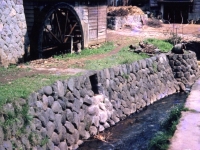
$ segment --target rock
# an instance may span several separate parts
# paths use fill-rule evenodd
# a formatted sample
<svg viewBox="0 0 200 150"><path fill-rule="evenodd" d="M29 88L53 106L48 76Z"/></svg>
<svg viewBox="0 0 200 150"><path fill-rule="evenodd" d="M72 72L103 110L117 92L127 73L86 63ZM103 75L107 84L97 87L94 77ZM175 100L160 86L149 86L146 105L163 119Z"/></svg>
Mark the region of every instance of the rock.
<svg viewBox="0 0 200 150"><path fill-rule="evenodd" d="M116 82L115 82L112 80L110 80L110 86L114 92L115 91L117 90L117 87Z"/></svg>
<svg viewBox="0 0 200 150"><path fill-rule="evenodd" d="M48 106L51 107L53 105L54 99L52 96L48 96Z"/></svg>
<svg viewBox="0 0 200 150"><path fill-rule="evenodd" d="M130 115L131 114L131 110L127 108L124 108L123 111L125 115Z"/></svg>
<svg viewBox="0 0 200 150"><path fill-rule="evenodd" d="M108 117L106 112L100 112L99 116L100 118L100 123L105 123L107 121Z"/></svg>
<svg viewBox="0 0 200 150"><path fill-rule="evenodd" d="M37 100L37 95L39 94L33 93L29 96L28 101L28 103L30 107L34 107Z"/></svg>
<svg viewBox="0 0 200 150"><path fill-rule="evenodd" d="M176 66L181 66L181 62L177 60L176 60L174 64Z"/></svg>
<svg viewBox="0 0 200 150"><path fill-rule="evenodd" d="M83 104L87 105L88 106L92 105L92 99L88 96L86 96L83 100Z"/></svg>
<svg viewBox="0 0 200 150"><path fill-rule="evenodd" d="M114 73L114 69L113 68L109 68L110 78L113 79L114 79L114 75L115 77Z"/></svg>
<svg viewBox="0 0 200 150"><path fill-rule="evenodd" d="M80 140L76 143L79 145L83 144L83 142L84 141Z"/></svg>
<svg viewBox="0 0 200 150"><path fill-rule="evenodd" d="M42 113L38 113L37 117L38 117L41 122L43 127L46 127L48 119L48 118L43 111Z"/></svg>
<svg viewBox="0 0 200 150"><path fill-rule="evenodd" d="M78 147L79 147L77 143L73 145L72 148L74 150L74 149L78 149Z"/></svg>
<svg viewBox="0 0 200 150"><path fill-rule="evenodd" d="M105 130L104 126L102 125L100 125L99 128L99 132L101 132Z"/></svg>
<svg viewBox="0 0 200 150"><path fill-rule="evenodd" d="M42 128L42 125L40 120L36 118L33 118L32 122L35 124L35 128L39 130Z"/></svg>
<svg viewBox="0 0 200 150"><path fill-rule="evenodd" d="M127 101L121 100L121 102L122 106L126 108L127 107L128 107L127 103L125 102ZM123 99L124 99L124 98L123 97Z"/></svg>
<svg viewBox="0 0 200 150"><path fill-rule="evenodd" d="M51 137L52 142L56 145L59 145L60 144L60 140L58 134L54 132L53 133Z"/></svg>
<svg viewBox="0 0 200 150"><path fill-rule="evenodd" d="M73 95L78 99L80 99L80 92L76 89L73 90Z"/></svg>
<svg viewBox="0 0 200 150"><path fill-rule="evenodd" d="M44 94L42 98L43 104L43 109L46 110L47 110L48 106L48 97L45 95Z"/></svg>
<svg viewBox="0 0 200 150"><path fill-rule="evenodd" d="M109 122L111 126L115 125L115 122L112 120L107 121Z"/></svg>
<svg viewBox="0 0 200 150"><path fill-rule="evenodd" d="M0 125L0 145L4 144L3 143L4 137L4 133L2 127Z"/></svg>
<svg viewBox="0 0 200 150"><path fill-rule="evenodd" d="M58 101L54 101L52 107L51 107L54 113L61 113L62 109L62 108L59 102Z"/></svg>
<svg viewBox="0 0 200 150"><path fill-rule="evenodd" d="M85 87L87 90L91 90L92 86L91 85L90 80L88 76L83 76L83 83L82 87Z"/></svg>
<svg viewBox="0 0 200 150"><path fill-rule="evenodd" d="M110 79L110 76L109 69L105 68L107 69L104 69L104 74L106 78L106 79Z"/></svg>
<svg viewBox="0 0 200 150"><path fill-rule="evenodd" d="M79 140L80 136L80 135L78 130L76 128L73 134L73 136L76 144Z"/></svg>
<svg viewBox="0 0 200 150"><path fill-rule="evenodd" d="M31 146L28 139L24 136L21 138L21 140L23 144L24 146L25 144L26 149L30 149L31 147Z"/></svg>
<svg viewBox="0 0 200 150"><path fill-rule="evenodd" d="M185 75L181 72L177 72L176 75L179 79L180 78L184 76Z"/></svg>
<svg viewBox="0 0 200 150"><path fill-rule="evenodd" d="M100 109L104 111L106 111L106 108L104 104L102 103L100 103L99 106Z"/></svg>
<svg viewBox="0 0 200 150"><path fill-rule="evenodd" d="M92 90L88 90L87 93L87 95L91 97L94 96L94 92Z"/></svg>
<svg viewBox="0 0 200 150"><path fill-rule="evenodd" d="M70 146L74 144L75 143L75 139L74 139L73 135L67 133L66 136L67 137L66 140L67 144Z"/></svg>
<svg viewBox="0 0 200 150"><path fill-rule="evenodd" d="M79 115L75 112L73 112L73 118L72 122L74 125L77 130L80 123L80 119Z"/></svg>
<svg viewBox="0 0 200 150"><path fill-rule="evenodd" d="M36 101L36 103L35 103L38 109L42 110L43 108L43 103L40 101Z"/></svg>
<svg viewBox="0 0 200 150"><path fill-rule="evenodd" d="M78 113L79 113L81 106L81 102L77 99L75 97L74 102L72 108L72 110Z"/></svg>
<svg viewBox="0 0 200 150"><path fill-rule="evenodd" d="M50 139L55 129L55 124L53 122L49 121L47 124L47 134Z"/></svg>
<svg viewBox="0 0 200 150"><path fill-rule="evenodd" d="M58 95L59 97L63 97L65 93L64 88L64 86L62 82L61 81L57 81Z"/></svg>
<svg viewBox="0 0 200 150"><path fill-rule="evenodd" d="M96 117L99 113L99 108L97 106L93 105L89 107L88 108L88 114L93 116L96 115Z"/></svg>
<svg viewBox="0 0 200 150"><path fill-rule="evenodd" d="M50 140L48 140L47 147L49 150L54 150L54 143Z"/></svg>
<svg viewBox="0 0 200 150"><path fill-rule="evenodd" d="M46 128L42 128L40 131L42 137L45 138L47 135L47 129Z"/></svg>
<svg viewBox="0 0 200 150"><path fill-rule="evenodd" d="M105 127L103 128L109 128L110 126L106 121L103 126Z"/></svg>
<svg viewBox="0 0 200 150"><path fill-rule="evenodd" d="M74 97L72 93L70 92L66 92L68 93L64 96L68 99L68 101L73 103L74 101Z"/></svg>
<svg viewBox="0 0 200 150"><path fill-rule="evenodd" d="M54 150L60 150L59 147L55 146L54 145Z"/></svg>
<svg viewBox="0 0 200 150"><path fill-rule="evenodd" d="M9 141L4 141L3 143L3 147L7 150L12 150L12 143Z"/></svg>
<svg viewBox="0 0 200 150"><path fill-rule="evenodd" d="M62 115L60 114L56 114L55 117L55 129L59 132L57 133L61 133L62 127L62 122L61 124L62 120Z"/></svg>
<svg viewBox="0 0 200 150"><path fill-rule="evenodd" d="M94 124L97 128L99 125L99 116L93 116L92 119L92 124Z"/></svg>
<svg viewBox="0 0 200 150"><path fill-rule="evenodd" d="M80 96L84 98L87 94L87 90L84 88L85 89L81 89L80 92Z"/></svg>
<svg viewBox="0 0 200 150"><path fill-rule="evenodd" d="M186 89L185 85L181 82L178 82L178 84L180 88L181 91L185 91Z"/></svg>
<svg viewBox="0 0 200 150"><path fill-rule="evenodd" d="M43 88L44 94L49 95L50 95L54 92L53 91L51 86L46 86Z"/></svg>
<svg viewBox="0 0 200 150"><path fill-rule="evenodd" d="M114 75L117 76L119 75L119 67L117 66L113 68L114 72Z"/></svg>
<svg viewBox="0 0 200 150"><path fill-rule="evenodd" d="M144 60L140 60L139 62L143 70L144 69L146 68L146 61Z"/></svg>
<svg viewBox="0 0 200 150"><path fill-rule="evenodd" d="M78 77L74 79L75 83L74 85L76 89L80 90L81 86L81 76L80 78Z"/></svg>
<svg viewBox="0 0 200 150"><path fill-rule="evenodd" d="M62 110L65 110L66 108L66 103L63 101L59 99L58 100L58 101L62 108Z"/></svg>
<svg viewBox="0 0 200 150"><path fill-rule="evenodd" d="M3 112L5 113L9 110L10 113L14 113L14 108L12 104L10 103L6 103L8 104L5 104L3 108Z"/></svg>
<svg viewBox="0 0 200 150"><path fill-rule="evenodd" d="M89 131L91 135L96 135L97 133L97 128L94 126L90 126Z"/></svg>
<svg viewBox="0 0 200 150"><path fill-rule="evenodd" d="M48 108L47 111L48 117L50 121L54 121L55 119L55 115L52 109Z"/></svg>
<svg viewBox="0 0 200 150"><path fill-rule="evenodd" d="M62 141L66 140L66 136L67 132L66 128L63 126L62 125L61 130L59 134L60 141Z"/></svg>
<svg viewBox="0 0 200 150"><path fill-rule="evenodd" d="M75 83L73 78L71 78L69 79L67 84L70 91L73 92L74 89L74 85Z"/></svg>
<svg viewBox="0 0 200 150"><path fill-rule="evenodd" d="M66 117L69 122L72 122L74 118L73 113L70 109L67 109L66 112Z"/></svg>
<svg viewBox="0 0 200 150"><path fill-rule="evenodd" d="M65 124L65 126L68 132L72 134L74 133L75 129L72 123L68 121L66 121Z"/></svg>
<svg viewBox="0 0 200 150"><path fill-rule="evenodd" d="M86 140L90 138L90 136L89 132L88 132L84 130L80 131L79 130L80 136L83 140Z"/></svg>
<svg viewBox="0 0 200 150"><path fill-rule="evenodd" d="M61 149L59 150L67 150L68 148L67 143L65 142L61 142L58 147Z"/></svg>
<svg viewBox="0 0 200 150"><path fill-rule="evenodd" d="M119 122L121 120L117 117L115 117L117 116L113 114L111 118L115 123Z"/></svg>

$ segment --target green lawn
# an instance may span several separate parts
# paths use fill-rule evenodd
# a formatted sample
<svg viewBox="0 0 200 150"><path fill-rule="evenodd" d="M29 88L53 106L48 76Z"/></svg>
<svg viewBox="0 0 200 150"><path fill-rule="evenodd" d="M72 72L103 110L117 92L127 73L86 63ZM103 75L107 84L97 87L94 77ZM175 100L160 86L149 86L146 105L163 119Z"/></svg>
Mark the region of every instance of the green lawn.
<svg viewBox="0 0 200 150"><path fill-rule="evenodd" d="M149 56L145 54L141 53L143 54L137 54L129 51L128 48L129 47L125 47L122 49L116 54L109 57L103 58L105 59L95 60L87 60L85 63L85 67L84 65L83 69L94 70L100 70L106 68L108 68L122 64L131 63L135 61L140 60L146 58L150 57ZM76 67L78 66L74 66L72 67Z"/></svg>
<svg viewBox="0 0 200 150"><path fill-rule="evenodd" d="M82 50L80 54L74 54L76 53L71 54L67 53L69 54L60 55L56 56L55 54L54 58L60 59L62 60L74 58L80 58L85 57L90 55L99 54L103 54L109 52L115 48L114 43L112 42L107 42L103 44L98 48L94 49L90 49L86 48L87 49Z"/></svg>
<svg viewBox="0 0 200 150"><path fill-rule="evenodd" d="M150 44L152 44L157 47L162 51L160 52L168 52L172 49L173 45L166 41L152 38L151 38L144 40Z"/></svg>

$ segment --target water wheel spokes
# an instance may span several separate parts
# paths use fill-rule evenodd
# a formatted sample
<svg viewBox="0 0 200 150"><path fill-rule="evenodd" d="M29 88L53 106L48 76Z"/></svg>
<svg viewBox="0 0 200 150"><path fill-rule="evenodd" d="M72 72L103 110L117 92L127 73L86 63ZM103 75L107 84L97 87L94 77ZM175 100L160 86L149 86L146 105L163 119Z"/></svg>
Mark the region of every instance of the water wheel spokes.
<svg viewBox="0 0 200 150"><path fill-rule="evenodd" d="M69 35L70 37L74 29L77 24L76 22L73 27L71 29L69 33L65 39L64 42L65 44L67 42Z"/></svg>
<svg viewBox="0 0 200 150"><path fill-rule="evenodd" d="M41 27L38 40L38 48L39 56L43 56L44 52L51 50L55 51L56 53L59 52L66 52L71 51L75 44L83 42L82 41L83 35L81 23L75 11L73 12L72 8L71 7L70 9L68 5L58 5L55 7L53 7L46 13L45 18L43 22L41 22ZM72 40L67 40L70 38Z"/></svg>

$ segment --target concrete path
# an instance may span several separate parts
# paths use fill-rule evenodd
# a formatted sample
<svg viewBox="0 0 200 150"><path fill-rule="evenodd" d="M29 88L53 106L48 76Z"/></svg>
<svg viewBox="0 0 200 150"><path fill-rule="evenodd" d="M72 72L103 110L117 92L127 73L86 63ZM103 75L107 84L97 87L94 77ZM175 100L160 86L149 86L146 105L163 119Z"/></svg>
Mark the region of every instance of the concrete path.
<svg viewBox="0 0 200 150"><path fill-rule="evenodd" d="M177 129L172 139L171 140L171 144L169 148L169 150L200 150L200 77L195 83L193 86L189 96L187 99L185 106L185 107L189 109L190 110L186 112L182 112L182 116L180 120L180 122L177 127Z"/></svg>

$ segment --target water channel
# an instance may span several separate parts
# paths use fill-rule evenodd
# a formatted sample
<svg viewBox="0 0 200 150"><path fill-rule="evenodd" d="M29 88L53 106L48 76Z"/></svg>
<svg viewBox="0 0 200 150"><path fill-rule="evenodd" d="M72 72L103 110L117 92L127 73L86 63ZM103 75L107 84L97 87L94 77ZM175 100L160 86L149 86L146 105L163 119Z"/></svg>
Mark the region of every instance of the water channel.
<svg viewBox="0 0 200 150"><path fill-rule="evenodd" d="M79 150L147 150L148 148L148 144L150 140L157 132L161 130L160 124L161 126L161 124L169 114L170 110L175 106L180 104L184 104L187 97L187 93L177 93L162 99L147 107L138 113L136 113L121 121L114 126L107 129L103 133L107 138L106 142L96 139L90 139L84 142L79 148Z"/></svg>

